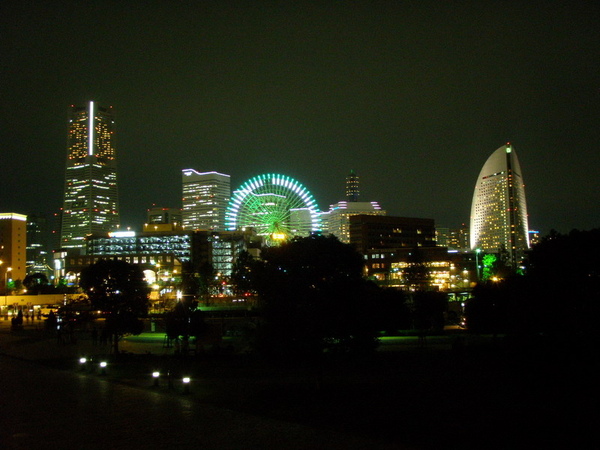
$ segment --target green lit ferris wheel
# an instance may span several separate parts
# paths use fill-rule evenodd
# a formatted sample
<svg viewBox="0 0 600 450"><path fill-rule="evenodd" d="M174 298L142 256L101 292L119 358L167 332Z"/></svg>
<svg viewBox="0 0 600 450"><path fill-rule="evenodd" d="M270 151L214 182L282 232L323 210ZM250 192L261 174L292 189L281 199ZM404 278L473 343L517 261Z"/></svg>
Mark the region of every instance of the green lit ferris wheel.
<svg viewBox="0 0 600 450"><path fill-rule="evenodd" d="M314 232L320 231L320 219L318 207L313 197L305 187L292 178L283 175L273 174L263 174L250 179L234 192L227 208L226 215L226 226L228 230L235 230L253 228L257 234L264 237L268 243L272 244L296 236L307 236Z"/></svg>

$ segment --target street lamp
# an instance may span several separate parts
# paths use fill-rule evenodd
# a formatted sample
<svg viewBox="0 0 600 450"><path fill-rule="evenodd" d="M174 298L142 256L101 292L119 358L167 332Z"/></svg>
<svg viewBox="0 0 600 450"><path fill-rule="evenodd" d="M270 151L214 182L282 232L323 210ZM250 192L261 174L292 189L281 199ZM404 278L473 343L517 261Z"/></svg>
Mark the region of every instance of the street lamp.
<svg viewBox="0 0 600 450"><path fill-rule="evenodd" d="M12 267L7 267L5 274L5 305L5 309L7 306L8 286L8 273L12 271Z"/></svg>
<svg viewBox="0 0 600 450"><path fill-rule="evenodd" d="M479 261L479 254L480 254L482 250L480 248L476 248L475 250L476 262L476 273L477 281L478 283L480 278Z"/></svg>

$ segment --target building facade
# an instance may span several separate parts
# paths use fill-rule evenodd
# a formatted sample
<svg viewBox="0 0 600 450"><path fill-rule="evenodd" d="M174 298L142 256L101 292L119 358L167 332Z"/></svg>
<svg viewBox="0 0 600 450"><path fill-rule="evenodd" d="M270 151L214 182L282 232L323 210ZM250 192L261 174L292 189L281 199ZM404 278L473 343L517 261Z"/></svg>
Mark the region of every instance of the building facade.
<svg viewBox="0 0 600 450"><path fill-rule="evenodd" d="M183 169L182 174L182 197L183 205L182 218L184 230L207 230L222 231L226 230L225 216L231 193L230 176L216 172L208 172L200 173L193 169Z"/></svg>
<svg viewBox="0 0 600 450"><path fill-rule="evenodd" d="M359 201L360 195L360 182L359 177L352 169L350 173L346 178L345 185L345 195L346 199L330 206L329 211L321 213L322 228L323 234L331 234L335 236L343 243L350 243L350 217L358 215L363 215L386 216L386 211L382 209L378 202L363 202Z"/></svg>
<svg viewBox="0 0 600 450"><path fill-rule="evenodd" d="M27 267L27 274L40 273L44 274L50 279L52 275L51 256L50 252L53 247L51 242L50 225L46 215L42 214L33 214L27 216L27 259L26 263Z"/></svg>
<svg viewBox="0 0 600 450"><path fill-rule="evenodd" d="M350 243L361 253L365 255L368 250L379 249L393 249L427 247L435 247L435 224L433 219L417 218L410 218L390 216L381 217L362 214L364 215L355 215L349 218Z"/></svg>
<svg viewBox="0 0 600 450"><path fill-rule="evenodd" d="M472 202L470 230L470 245L473 250L480 249L486 252L495 253L506 252L512 266L515 267L522 259L525 251L529 248L528 219L523 178L521 168L515 150L511 144L506 144L493 152L484 165L477 179Z"/></svg>
<svg viewBox="0 0 600 450"><path fill-rule="evenodd" d="M324 229L324 233L328 234L332 234L338 238L342 243L350 243L350 221L351 217L359 215L385 216L386 213L377 202L350 202L342 201L330 206L329 212L323 214L322 219L325 224Z"/></svg>
<svg viewBox="0 0 600 450"><path fill-rule="evenodd" d="M144 226L149 226L161 224L172 224L174 228L182 227L182 213L180 209L173 208L159 207L153 207L147 210L147 220Z"/></svg>
<svg viewBox="0 0 600 450"><path fill-rule="evenodd" d="M68 128L66 173L61 228L61 247L68 249L75 248L83 251L85 247L85 237L90 234L110 232L117 229L119 225L119 214L115 138L115 123L112 109L99 107L92 101L85 107L71 106Z"/></svg>
<svg viewBox="0 0 600 450"><path fill-rule="evenodd" d="M350 173L346 179L346 198L348 202L358 202L360 194L360 187L359 183L360 181L358 175L352 169Z"/></svg>
<svg viewBox="0 0 600 450"><path fill-rule="evenodd" d="M26 246L27 234L26 230L27 216L15 213L0 213L0 272L1 278L0 282L4 292L11 280L23 280L26 275Z"/></svg>

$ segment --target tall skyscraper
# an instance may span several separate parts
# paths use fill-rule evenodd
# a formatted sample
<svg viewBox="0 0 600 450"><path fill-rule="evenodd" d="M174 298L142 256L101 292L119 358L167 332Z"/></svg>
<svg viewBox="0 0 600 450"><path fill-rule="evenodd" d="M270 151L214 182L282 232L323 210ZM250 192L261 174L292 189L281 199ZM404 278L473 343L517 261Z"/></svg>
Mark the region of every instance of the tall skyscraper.
<svg viewBox="0 0 600 450"><path fill-rule="evenodd" d="M182 173L183 227L187 230L200 230L198 229L221 231L226 230L225 217L226 211L231 195L230 176L216 172L208 172L200 173L193 169L183 169Z"/></svg>
<svg viewBox="0 0 600 450"><path fill-rule="evenodd" d="M115 230L119 225L119 216L115 140L115 124L112 109L99 107L92 101L85 107L71 106L68 128L67 147L67 157L64 200L61 229L61 248L85 248L85 235Z"/></svg>
<svg viewBox="0 0 600 450"><path fill-rule="evenodd" d="M350 173L346 179L346 197L348 202L358 202L359 197L360 193L359 188L359 178L352 169Z"/></svg>
<svg viewBox="0 0 600 450"><path fill-rule="evenodd" d="M51 259L50 249L54 248L51 244L51 235L49 231L49 226L46 214L31 214L27 216L26 230L27 234L27 244L26 251L27 259L26 263L27 267L27 274L42 273L48 276L49 279L52 274Z"/></svg>
<svg viewBox="0 0 600 450"><path fill-rule="evenodd" d="M371 215L384 216L387 214L377 202L362 202L358 201L360 196L358 175L352 170L346 178L345 191L346 197L346 201L341 201L330 206L329 211L321 213L321 217L323 225L323 234L334 234L341 242L350 243L350 217L357 215Z"/></svg>
<svg viewBox="0 0 600 450"><path fill-rule="evenodd" d="M471 211L470 240L471 250L480 249L484 251L496 253L506 251L510 259L510 263L514 266L522 259L524 251L529 248L528 221L524 185L520 165L515 151L511 144L507 144L494 151L484 165L478 177L474 192Z"/></svg>

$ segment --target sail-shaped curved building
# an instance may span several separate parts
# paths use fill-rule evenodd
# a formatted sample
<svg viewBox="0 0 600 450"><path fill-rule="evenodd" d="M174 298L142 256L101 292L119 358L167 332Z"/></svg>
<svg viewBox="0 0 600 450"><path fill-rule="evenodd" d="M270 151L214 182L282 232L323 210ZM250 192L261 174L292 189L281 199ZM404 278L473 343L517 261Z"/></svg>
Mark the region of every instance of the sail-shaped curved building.
<svg viewBox="0 0 600 450"><path fill-rule="evenodd" d="M529 248L528 225L528 220L525 193L522 172L516 153L512 145L508 143L494 151L484 164L477 180L472 201L470 227L470 245L473 250L480 249L487 252L497 253L505 250L508 254L511 263L514 267L523 257L525 250Z"/></svg>

